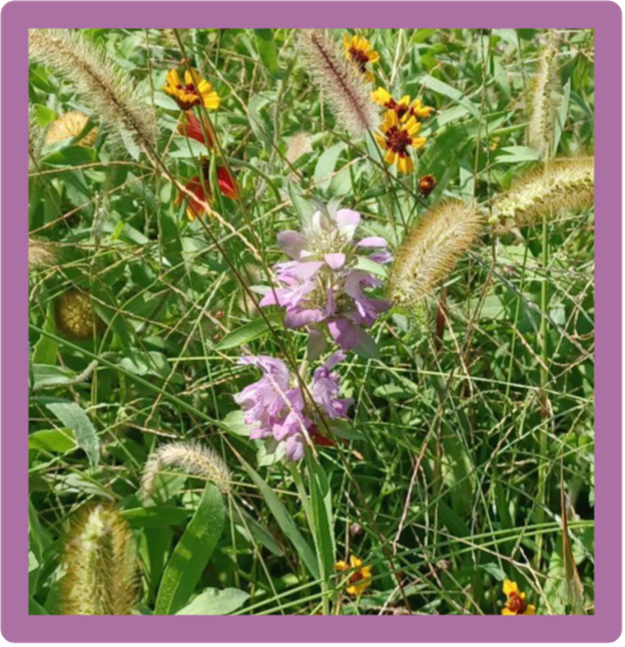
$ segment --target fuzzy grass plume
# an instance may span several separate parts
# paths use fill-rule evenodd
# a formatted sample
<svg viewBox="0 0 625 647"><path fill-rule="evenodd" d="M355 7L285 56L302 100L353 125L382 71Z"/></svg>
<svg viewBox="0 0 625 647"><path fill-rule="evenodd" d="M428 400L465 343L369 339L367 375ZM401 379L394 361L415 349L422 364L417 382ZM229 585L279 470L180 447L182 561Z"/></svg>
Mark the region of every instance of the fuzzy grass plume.
<svg viewBox="0 0 625 647"><path fill-rule="evenodd" d="M29 162L29 170L36 169L38 166L42 148L44 143L46 134L44 128L42 128L38 121L35 109L29 104L29 140L28 144Z"/></svg>
<svg viewBox="0 0 625 647"><path fill-rule="evenodd" d="M130 527L115 508L108 504L98 504L86 508L79 512L71 528L65 547L63 559L66 574L61 583L61 594L60 607L63 615L132 615L137 602L138 585L134 539Z"/></svg>
<svg viewBox="0 0 625 647"><path fill-rule="evenodd" d="M31 29L29 33L29 56L48 66L71 81L84 102L92 109L119 139L127 145L130 140L149 154L156 148L156 124L152 112L146 99L147 86L137 82L111 62L103 50L78 32L61 29Z"/></svg>
<svg viewBox="0 0 625 647"><path fill-rule="evenodd" d="M528 132L528 144L540 153L542 159L548 159L552 151L554 136L557 103L555 97L559 84L557 64L557 57L558 51L552 38L540 52L538 70L534 78L534 84L532 96L531 114Z"/></svg>
<svg viewBox="0 0 625 647"><path fill-rule="evenodd" d="M29 271L37 270L38 269L49 266L55 262L55 256L49 243L28 237L28 261Z"/></svg>
<svg viewBox="0 0 625 647"><path fill-rule="evenodd" d="M483 226L483 221L475 203L455 200L441 203L432 211L421 219L407 236L399 250L390 276L389 293L394 302L401 306L411 306L417 304L450 274L459 258L468 250L477 238Z"/></svg>
<svg viewBox="0 0 625 647"><path fill-rule="evenodd" d="M375 129L379 121L377 111L370 98L371 90L370 85L358 72L357 68L344 58L340 45L326 31L316 29L302 31L298 40L306 59L308 72L323 93L338 121L351 135L358 137L364 135L366 131Z"/></svg>
<svg viewBox="0 0 625 647"><path fill-rule="evenodd" d="M541 222L544 216L552 218L564 212L589 208L594 205L594 157L584 157L575 159L555 160L533 170L523 176L513 184L509 191L496 198L493 204L493 224L500 224L505 227L516 226L521 227Z"/></svg>
<svg viewBox="0 0 625 647"><path fill-rule="evenodd" d="M168 467L175 467L187 473L213 482L224 494L229 492L232 479L230 471L221 457L212 449L203 445L196 441L180 441L163 445L151 454L144 468L141 485L142 492L149 496L154 490L157 476L164 469Z"/></svg>

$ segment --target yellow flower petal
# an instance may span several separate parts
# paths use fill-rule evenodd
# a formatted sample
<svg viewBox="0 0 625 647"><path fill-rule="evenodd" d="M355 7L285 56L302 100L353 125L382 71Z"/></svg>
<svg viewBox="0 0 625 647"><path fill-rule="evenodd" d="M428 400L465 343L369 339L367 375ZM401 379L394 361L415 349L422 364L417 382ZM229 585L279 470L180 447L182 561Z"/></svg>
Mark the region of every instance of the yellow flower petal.
<svg viewBox="0 0 625 647"><path fill-rule="evenodd" d="M392 166L395 162L397 157L397 155L394 151L390 150L389 149L384 158L387 163Z"/></svg>
<svg viewBox="0 0 625 647"><path fill-rule="evenodd" d="M399 172L405 174L411 173L414 169L414 165L412 159L408 156L403 157L399 156L397 163L397 167Z"/></svg>
<svg viewBox="0 0 625 647"><path fill-rule="evenodd" d="M418 138L413 138L412 141L411 146L416 149L422 148L427 142L427 138L423 137L416 137Z"/></svg>
<svg viewBox="0 0 625 647"><path fill-rule="evenodd" d="M502 615L516 615L516 614L506 607L504 607L501 612Z"/></svg>
<svg viewBox="0 0 625 647"><path fill-rule="evenodd" d="M369 55L368 53L370 63L374 63L378 61L380 57L378 53L372 50L371 49Z"/></svg>
<svg viewBox="0 0 625 647"><path fill-rule="evenodd" d="M392 97L390 93L385 89L379 86L371 95L373 101L379 105L384 106L390 101Z"/></svg>
<svg viewBox="0 0 625 647"><path fill-rule="evenodd" d="M505 595L509 597L513 593L518 594L519 592L518 585L514 582L506 579L503 584L503 591Z"/></svg>
<svg viewBox="0 0 625 647"><path fill-rule="evenodd" d="M204 95L203 100L204 98L204 106L208 109L215 110L219 107L220 103L220 98L216 92L213 92L207 95Z"/></svg>
<svg viewBox="0 0 625 647"><path fill-rule="evenodd" d="M535 615L536 613L536 607L533 605L527 605L524 615Z"/></svg>
<svg viewBox="0 0 625 647"><path fill-rule="evenodd" d="M181 85L180 78L177 70L173 69L168 72L167 77L167 83L175 88L180 85Z"/></svg>

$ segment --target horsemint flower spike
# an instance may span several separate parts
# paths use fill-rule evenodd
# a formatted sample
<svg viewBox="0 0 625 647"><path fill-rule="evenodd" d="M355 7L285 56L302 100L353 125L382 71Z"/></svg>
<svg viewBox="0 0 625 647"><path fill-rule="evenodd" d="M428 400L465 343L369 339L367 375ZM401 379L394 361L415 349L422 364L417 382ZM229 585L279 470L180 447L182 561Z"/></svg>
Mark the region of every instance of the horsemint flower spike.
<svg viewBox="0 0 625 647"><path fill-rule="evenodd" d="M173 69L167 75L166 83L163 87L164 91L174 98L180 109L185 111L197 106L203 105L206 109L215 110L220 106L220 99L217 93L209 82L201 78L200 74L194 69L184 71L184 83L183 83L177 70Z"/></svg>
<svg viewBox="0 0 625 647"><path fill-rule="evenodd" d="M384 159L391 166L396 164L398 172L406 174L414 171L414 164L410 155L410 148L417 149L423 147L427 141L427 138L417 136L422 124L414 116L406 114L400 119L394 110L386 110L381 127L381 133L376 133L375 137L382 149L387 151Z"/></svg>
<svg viewBox="0 0 625 647"><path fill-rule="evenodd" d="M371 566L362 566L362 560L351 554L349 566L345 561L341 560L335 563L334 567L337 572L342 573L348 571L352 572L347 581L349 585L346 590L348 594L358 597L360 597L371 584Z"/></svg>
<svg viewBox="0 0 625 647"><path fill-rule="evenodd" d="M507 598L504 608L502 610L502 615L536 615L536 607L526 603L526 594L520 591L516 583L506 579L503 584L503 591Z"/></svg>
<svg viewBox="0 0 625 647"><path fill-rule="evenodd" d="M315 211L310 224L301 232L285 231L278 234L278 245L293 260L275 265L277 280L283 285L269 291L261 301L260 306L278 305L286 309L285 326L292 329L307 328L311 334L309 345L310 358L314 360L325 348L325 329L339 346L346 350L373 343L370 337L364 330L372 325L380 313L390 308L389 301L372 297L364 291L383 286L379 279L357 265L364 251L369 260L382 264L389 263L392 259L386 239L377 236L354 240L360 221L360 214L352 210L329 207Z"/></svg>
<svg viewBox="0 0 625 647"><path fill-rule="evenodd" d="M319 410L315 406L308 411L305 402L305 398L297 380L281 360L266 356L240 358L238 363L244 365L255 365L264 373L260 380L246 387L233 397L243 410L245 423L251 427L250 440L271 439L279 445L283 445L287 460L294 461L300 460L304 455L305 443L317 434L320 422L319 417L320 413L327 419L348 419L347 412L354 400L338 398L340 389L338 373L331 370L344 359L345 355L341 350L332 354L323 365L315 370L309 391Z"/></svg>
<svg viewBox="0 0 625 647"><path fill-rule="evenodd" d="M72 287L58 298L55 305L55 322L58 329L71 339L80 340L92 339L94 333L101 332L104 326L103 322L96 314L93 307L91 297L86 293Z"/></svg>
<svg viewBox="0 0 625 647"><path fill-rule="evenodd" d="M379 61L379 54L371 48L369 41L365 38L357 35L350 36L346 32L343 36L343 45L346 59L351 61L368 82L373 82L374 77L368 66L373 64Z"/></svg>
<svg viewBox="0 0 625 647"><path fill-rule="evenodd" d="M110 504L98 504L85 508L77 514L77 518L72 525L65 547L63 564L67 572L61 582L61 610L63 615L130 615L134 612L137 602L138 583L133 533L128 524Z"/></svg>

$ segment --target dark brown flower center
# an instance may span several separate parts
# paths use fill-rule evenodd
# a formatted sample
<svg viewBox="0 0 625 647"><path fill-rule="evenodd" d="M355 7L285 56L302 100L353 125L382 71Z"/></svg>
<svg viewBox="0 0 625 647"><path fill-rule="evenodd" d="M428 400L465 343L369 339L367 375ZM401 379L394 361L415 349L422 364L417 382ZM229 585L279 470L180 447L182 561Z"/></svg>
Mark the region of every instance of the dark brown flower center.
<svg viewBox="0 0 625 647"><path fill-rule="evenodd" d="M526 609L526 604L524 600L520 596L515 593L511 593L507 605L509 610L513 612L518 615L523 615Z"/></svg>
<svg viewBox="0 0 625 647"><path fill-rule="evenodd" d="M407 149L412 143L412 139L406 131L396 126L392 126L386 133L386 140L388 148L402 157L408 156Z"/></svg>
<svg viewBox="0 0 625 647"><path fill-rule="evenodd" d="M364 52L352 46L349 50L349 54L351 59L358 67L361 73L366 73L366 65L369 61L368 55Z"/></svg>

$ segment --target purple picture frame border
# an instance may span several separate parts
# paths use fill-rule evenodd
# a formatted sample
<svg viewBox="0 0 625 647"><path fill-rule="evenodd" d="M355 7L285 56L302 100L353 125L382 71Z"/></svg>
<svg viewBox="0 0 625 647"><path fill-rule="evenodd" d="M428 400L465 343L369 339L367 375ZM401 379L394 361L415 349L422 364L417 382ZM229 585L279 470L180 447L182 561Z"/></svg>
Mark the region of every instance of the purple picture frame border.
<svg viewBox="0 0 625 647"><path fill-rule="evenodd" d="M47 2L13 1L4 6L0 15L2 65L1 164L2 195L1 284L2 325L1 330L1 515L2 529L1 634L10 642L355 642L612 642L621 634L621 242L621 143L622 139L621 84L622 12L614 2L191 2ZM272 28L319 27L348 28L595 28L596 95L595 118L596 192L596 472L595 495L596 551L595 614L591 616L533 616L520 621L501 616L335 616L331 617L219 616L130 616L108 617L28 616L28 484L27 453L28 371L27 208L28 200L27 161L27 28L113 28L121 26L128 28L203 27Z"/></svg>

